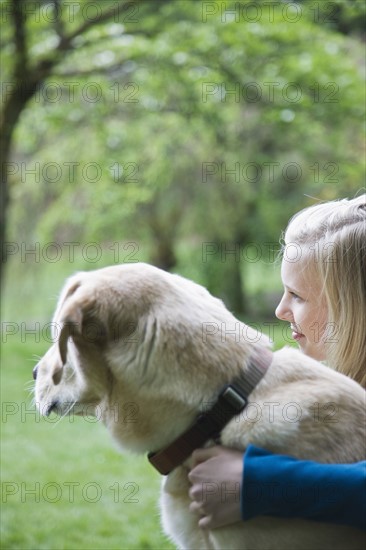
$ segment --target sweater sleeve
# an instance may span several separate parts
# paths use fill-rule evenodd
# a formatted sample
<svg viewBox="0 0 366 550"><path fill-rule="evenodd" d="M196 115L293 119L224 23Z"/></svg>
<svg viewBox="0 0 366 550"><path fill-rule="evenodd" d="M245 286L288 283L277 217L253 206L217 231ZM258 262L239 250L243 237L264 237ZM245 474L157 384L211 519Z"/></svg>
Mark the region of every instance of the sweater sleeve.
<svg viewBox="0 0 366 550"><path fill-rule="evenodd" d="M270 515L290 518L297 517L317 521L344 524L359 528L366 529L366 461L352 464L323 464L282 455L275 455L263 449L250 445L244 455L243 482L241 496L241 510L243 521L259 515Z"/></svg>

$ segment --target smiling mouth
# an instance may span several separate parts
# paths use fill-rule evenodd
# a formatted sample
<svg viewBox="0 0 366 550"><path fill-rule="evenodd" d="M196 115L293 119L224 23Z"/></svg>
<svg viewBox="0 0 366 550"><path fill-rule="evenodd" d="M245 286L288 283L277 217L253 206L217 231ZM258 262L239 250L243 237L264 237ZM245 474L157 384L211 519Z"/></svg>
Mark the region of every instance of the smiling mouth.
<svg viewBox="0 0 366 550"><path fill-rule="evenodd" d="M305 335L301 333L293 326L289 327L292 329L292 338L297 341L305 337Z"/></svg>
<svg viewBox="0 0 366 550"><path fill-rule="evenodd" d="M290 325L291 331L291 335L294 340L300 340L301 338L305 338L305 334L299 331L296 325Z"/></svg>

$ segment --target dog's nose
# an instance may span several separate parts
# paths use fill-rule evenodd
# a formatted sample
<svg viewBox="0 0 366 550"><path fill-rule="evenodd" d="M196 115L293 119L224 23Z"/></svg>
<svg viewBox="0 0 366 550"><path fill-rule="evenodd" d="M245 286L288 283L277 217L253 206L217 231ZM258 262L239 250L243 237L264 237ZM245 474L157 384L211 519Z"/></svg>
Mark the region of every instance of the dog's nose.
<svg viewBox="0 0 366 550"><path fill-rule="evenodd" d="M36 380L37 376L38 365L36 365L33 370L33 379Z"/></svg>

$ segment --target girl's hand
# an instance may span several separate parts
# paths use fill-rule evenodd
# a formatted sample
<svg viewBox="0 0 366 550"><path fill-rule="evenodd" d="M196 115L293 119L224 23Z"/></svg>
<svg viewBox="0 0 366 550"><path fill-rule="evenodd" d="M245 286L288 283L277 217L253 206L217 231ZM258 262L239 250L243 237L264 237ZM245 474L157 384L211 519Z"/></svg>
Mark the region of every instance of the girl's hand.
<svg viewBox="0 0 366 550"><path fill-rule="evenodd" d="M240 494L243 475L243 452L220 446L215 446L210 448L195 450L192 456L193 466L188 476L191 486L189 493L191 499L190 510L200 516L198 524L201 528L213 529L241 521Z"/></svg>

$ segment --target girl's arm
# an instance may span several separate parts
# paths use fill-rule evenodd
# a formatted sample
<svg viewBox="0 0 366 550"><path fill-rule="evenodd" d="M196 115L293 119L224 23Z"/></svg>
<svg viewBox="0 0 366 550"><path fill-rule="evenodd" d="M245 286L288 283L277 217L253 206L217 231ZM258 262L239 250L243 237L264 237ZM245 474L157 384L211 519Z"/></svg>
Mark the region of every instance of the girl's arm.
<svg viewBox="0 0 366 550"><path fill-rule="evenodd" d="M241 496L241 515L244 520L260 515L269 515L285 517L298 517L318 521L345 524L360 528L366 529L366 461L352 464L322 464L305 460L298 460L292 457L283 455L275 455L263 449L250 445L247 449L244 456L243 482Z"/></svg>

